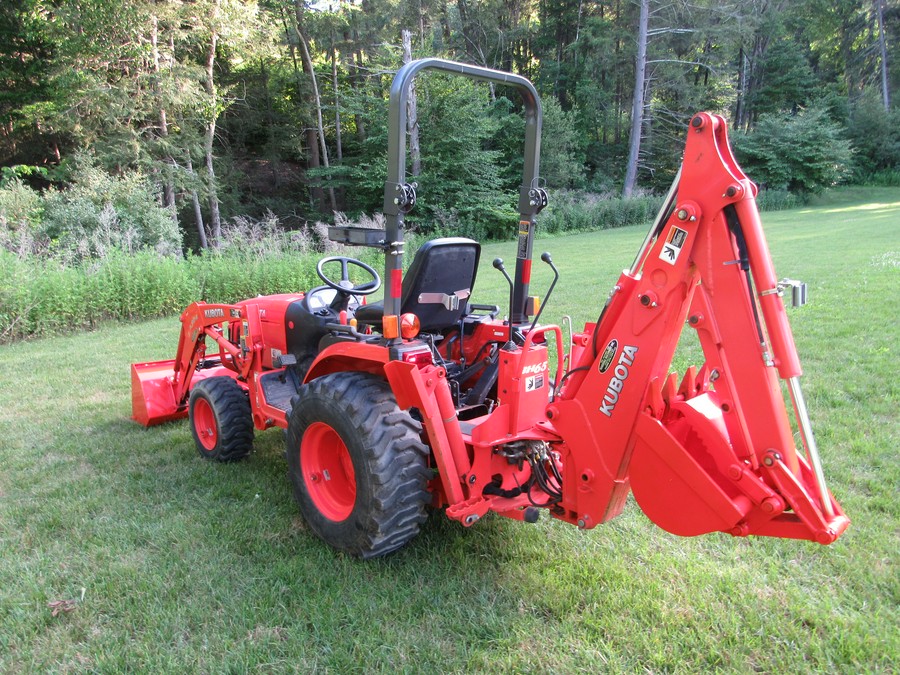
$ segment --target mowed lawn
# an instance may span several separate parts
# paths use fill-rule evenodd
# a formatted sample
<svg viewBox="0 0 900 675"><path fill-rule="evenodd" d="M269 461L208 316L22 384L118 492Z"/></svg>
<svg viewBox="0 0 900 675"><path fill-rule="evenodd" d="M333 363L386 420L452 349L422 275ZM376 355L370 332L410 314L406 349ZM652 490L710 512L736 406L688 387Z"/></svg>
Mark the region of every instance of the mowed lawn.
<svg viewBox="0 0 900 675"><path fill-rule="evenodd" d="M144 430L130 420L129 363L173 357L179 329L177 317L0 347L0 672L544 672L548 673L645 671L888 672L900 669L900 460L898 456L898 309L900 305L900 189L841 190L805 209L762 215L778 273L809 283L810 305L789 312L805 371L803 382L829 485L853 521L848 532L832 546L775 539L737 539L721 534L682 540L655 527L631 501L622 517L586 533L543 516L535 526L489 517L468 530L435 512L410 546L385 559L361 562L326 548L306 528L291 498L279 429L257 435L255 454L241 464L217 465L199 459L185 421ZM538 240L534 255L549 249L563 276L542 320L594 320L620 270L629 266L645 232L642 227ZM489 263L497 255L514 264L514 243L486 245L474 300L505 305L505 285ZM550 277L537 261L532 291L542 295ZM683 369L690 350L675 363Z"/></svg>

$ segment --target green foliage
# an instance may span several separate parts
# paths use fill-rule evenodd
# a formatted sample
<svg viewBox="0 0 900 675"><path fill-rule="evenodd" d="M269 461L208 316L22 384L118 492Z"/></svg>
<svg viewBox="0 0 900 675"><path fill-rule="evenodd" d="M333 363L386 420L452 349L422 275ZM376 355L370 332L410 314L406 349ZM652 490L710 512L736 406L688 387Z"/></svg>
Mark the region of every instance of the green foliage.
<svg viewBox="0 0 900 675"><path fill-rule="evenodd" d="M847 133L853 147L857 174L862 179L874 173L900 169L900 108L895 108L889 113L885 111L879 93L869 90L853 107Z"/></svg>
<svg viewBox="0 0 900 675"><path fill-rule="evenodd" d="M894 169L876 172L867 176L862 180L862 184L870 186L891 187L900 187L900 169Z"/></svg>
<svg viewBox="0 0 900 675"><path fill-rule="evenodd" d="M543 125L541 149L541 176L552 189L583 187L584 179L585 159L583 149L583 142L578 133L576 126L576 111L565 112L556 99L550 96L543 103Z"/></svg>
<svg viewBox="0 0 900 675"><path fill-rule="evenodd" d="M266 257L209 255L195 256L182 260L148 251L127 254L112 248L102 260L87 261L67 266L59 262L20 257L0 249L0 341L44 336L61 332L95 327L104 320L131 320L175 315L193 301L233 302L257 295L304 290L318 284L315 272L315 259L308 255L273 254Z"/></svg>
<svg viewBox="0 0 900 675"><path fill-rule="evenodd" d="M23 165L14 165L10 166L4 166L0 167L0 189L13 181L31 177L48 178L50 173L46 167Z"/></svg>
<svg viewBox="0 0 900 675"><path fill-rule="evenodd" d="M54 254L67 259L83 259L105 256L108 251L118 248L131 251L148 248L164 255L180 255L181 235L170 211L160 206L158 187L152 185L140 172L130 171L118 176L112 176L96 166L90 158L83 158L74 164L71 174L72 183L65 189L50 189L45 196L41 233L52 241Z"/></svg>
<svg viewBox="0 0 900 675"><path fill-rule="evenodd" d="M823 108L811 108L794 115L763 115L752 132L745 134L736 133L732 137L736 154L744 170L756 181L768 187L806 193L818 193L840 182L849 174L852 164L852 153L849 141L843 138L841 127L831 120Z"/></svg>
<svg viewBox="0 0 900 675"><path fill-rule="evenodd" d="M627 199L615 196L607 196L570 191L554 192L548 206L538 217L539 231L550 234L591 231L615 228L648 222L655 216L661 205L661 199L653 196L637 196Z"/></svg>
<svg viewBox="0 0 900 675"><path fill-rule="evenodd" d="M503 186L498 164L499 152L490 148L492 136L497 130L496 121L488 114L490 105L486 87L477 85L471 81L439 75L420 78L417 89L422 165L422 173L415 179L419 186L421 198L411 221L420 218L435 223L444 231L454 231L464 236L498 236L516 222L515 204L519 196Z"/></svg>
<svg viewBox="0 0 900 675"><path fill-rule="evenodd" d="M181 218L194 220L192 193L198 194L206 220L210 194L215 194L224 219L247 213L258 218L268 210L303 220L331 219L333 207L321 191L335 189L338 211L373 213L381 208L387 141L386 117L391 74L399 67L399 29L412 28L414 57L442 57L518 73L535 81L545 108L541 172L549 188L606 190L617 184L625 170L635 69L637 3L606 0L590 3L535 0L400 3L381 0L306 8L303 2L152 2L148 0L71 1L17 0L0 6L0 11L0 149L0 184L29 170L64 165L80 152L93 151L97 165L118 176L139 170L173 201ZM831 117L846 124L856 155L856 179L896 167L898 119L855 97L875 80L879 58L871 4L861 0L730 3L673 3L651 0L647 102L639 171L643 188L665 189L683 151L684 123L698 110L721 112L743 129L753 129L763 116L792 112L827 98ZM501 236L515 221L514 209L521 171L521 120L519 99L501 85L489 96L487 87L427 74L419 79L422 146L421 206L411 215L410 224L483 236ZM101 217L102 206L80 202L66 205L80 224L60 223L58 230L102 231L107 220L114 231L128 231L119 212ZM900 29L900 14L888 4L885 14L887 42L893 44ZM319 86L317 99L300 49L302 33ZM206 61L214 32L217 44L212 82L206 83ZM889 60L889 89L897 90L898 59ZM107 248L107 236L78 253ZM328 147L330 168L319 155L321 141ZM322 115L324 140L317 137L318 112ZM113 239L112 244L129 245L132 237ZM217 133L206 147L211 124Z"/></svg>
<svg viewBox="0 0 900 675"><path fill-rule="evenodd" d="M0 248L30 252L33 248L34 237L41 223L43 208L43 202L39 193L23 183L19 178L14 178L8 182L0 183Z"/></svg>
<svg viewBox="0 0 900 675"><path fill-rule="evenodd" d="M762 66L761 77L763 84L754 94L753 99L754 112L759 115L774 114L785 112L795 113L809 102L816 90L817 83L804 50L798 43L792 40L783 39L776 41L768 48Z"/></svg>
<svg viewBox="0 0 900 675"><path fill-rule="evenodd" d="M758 207L760 211L777 211L790 209L799 207L807 201L803 195L798 195L782 189L767 188L769 189L761 189L756 199Z"/></svg>

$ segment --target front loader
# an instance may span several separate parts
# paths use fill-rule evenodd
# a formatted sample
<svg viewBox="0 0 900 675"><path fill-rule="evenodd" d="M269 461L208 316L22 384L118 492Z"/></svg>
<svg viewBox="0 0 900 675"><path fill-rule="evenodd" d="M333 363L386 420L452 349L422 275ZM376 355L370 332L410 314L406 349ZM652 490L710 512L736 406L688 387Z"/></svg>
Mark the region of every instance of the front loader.
<svg viewBox="0 0 900 675"><path fill-rule="evenodd" d="M433 58L408 63L395 76L390 95L388 176L384 196L385 230L331 227L330 237L345 244L376 247L384 253L384 300L364 305L361 299L381 287L380 274L360 261L341 256L322 259L316 269L325 284L307 292L254 298L232 305L194 303L185 311L175 360L132 365L134 418L146 426L188 416L199 454L218 461L238 460L251 452L254 429L286 428L288 470L297 504L312 530L331 546L365 558L396 551L416 535L430 507L469 527L489 513L534 523L542 513L588 530L619 515L630 491L651 521L682 537L714 532L805 539L829 545L850 523L827 488L799 381L801 370L782 298L787 287L801 297L803 286L776 277L755 203L756 189L732 156L723 118L702 112L690 121L682 166L632 265L622 273L595 321L565 340L560 326L538 323L559 275L548 253L540 257L556 274L541 309L529 295L536 217L548 200L539 178L542 105L531 82L515 75ZM498 306L472 302L481 245L460 237L435 239L420 247L404 276L404 216L416 205L416 186L406 181L406 104L411 81L425 68L512 87L521 95L526 125L515 269L511 278L499 258L493 264L510 284L506 319ZM668 371L685 323L697 333L705 361L679 377Z"/></svg>

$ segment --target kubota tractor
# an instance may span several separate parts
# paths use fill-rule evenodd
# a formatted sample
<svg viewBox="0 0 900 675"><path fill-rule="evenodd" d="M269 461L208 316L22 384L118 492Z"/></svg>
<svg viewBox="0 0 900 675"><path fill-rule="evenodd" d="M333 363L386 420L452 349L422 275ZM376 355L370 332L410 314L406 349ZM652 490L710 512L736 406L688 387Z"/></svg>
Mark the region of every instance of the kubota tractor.
<svg viewBox="0 0 900 675"><path fill-rule="evenodd" d="M782 299L787 284L799 300L804 287L776 279L755 202L756 189L733 159L723 118L702 112L690 121L682 167L632 265L621 274L598 318L565 341L558 325L542 325L529 293L536 214L548 203L538 174L542 112L534 85L520 76L428 58L407 64L396 74L390 94L388 178L384 195L385 230L333 227L329 236L346 244L378 247L384 254L384 301L362 305L360 300L382 284L377 270L349 257L326 257L316 267L324 285L309 291L249 299L233 305L194 303L185 310L175 360L132 365L134 418L146 426L187 416L200 455L218 461L238 460L250 453L255 429L286 428L288 473L301 511L313 531L332 546L362 557L380 556L401 547L417 534L429 507L444 508L447 516L469 527L489 512L533 523L542 511L587 530L620 514L630 490L647 517L671 533L688 536L712 532L797 538L829 544L850 524L827 489L799 382L801 370ZM511 86L523 96L526 131L516 266L511 279L499 259L493 263L511 285L507 319L498 308L471 302L481 246L468 238L443 238L425 243L403 275L404 216L416 204L415 186L406 182L406 103L412 78L426 68ZM685 322L697 332L706 362L678 378L668 370ZM781 381L789 395L801 445L798 451ZM541 259L557 272L548 254Z"/></svg>

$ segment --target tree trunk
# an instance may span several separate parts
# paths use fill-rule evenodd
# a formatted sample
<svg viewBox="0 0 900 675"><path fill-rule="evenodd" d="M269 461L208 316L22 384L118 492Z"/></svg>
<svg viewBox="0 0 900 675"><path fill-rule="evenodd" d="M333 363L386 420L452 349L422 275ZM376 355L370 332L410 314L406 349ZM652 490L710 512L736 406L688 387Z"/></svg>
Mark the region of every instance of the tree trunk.
<svg viewBox="0 0 900 675"><path fill-rule="evenodd" d="M282 22L295 77L298 95L296 99L297 107L301 108L301 100L299 95L303 88L300 68L297 62L296 51L291 38L291 32L282 7ZM305 129L306 145L308 149L306 165L306 169L316 169L320 167L318 143L314 129ZM315 208L321 212L325 211L325 202L324 191L317 185L312 185L310 189L310 196Z"/></svg>
<svg viewBox="0 0 900 675"><path fill-rule="evenodd" d="M877 20L879 28L879 44L881 67L881 77L883 100L884 109L886 113L890 113L890 98L888 76L887 50L886 45L884 17L884 0L875 0L876 8Z"/></svg>
<svg viewBox="0 0 900 675"><path fill-rule="evenodd" d="M218 37L217 22L220 0L215 0L211 12L209 49L207 53L205 87L209 100L210 111L205 130L204 149L210 219L210 232L213 246L218 248L221 237L221 219L217 194L216 178L213 163L213 145L215 134L218 114L217 109L218 103L214 77L215 56Z"/></svg>
<svg viewBox="0 0 900 675"><path fill-rule="evenodd" d="M199 243L201 249L208 249L209 245L203 220L202 208L196 187L191 187L191 195ZM189 174L192 178L195 177L190 151L186 151L186 166Z"/></svg>
<svg viewBox="0 0 900 675"><path fill-rule="evenodd" d="M410 175L415 177L421 174L421 157L419 137L419 128L417 116L417 102L414 82L410 87L409 96L407 100L407 129L409 136L409 151L411 166ZM401 31L402 45L402 61L405 65L412 60L411 49L411 32L405 29Z"/></svg>
<svg viewBox="0 0 900 675"><path fill-rule="evenodd" d="M363 74L363 58L361 50L357 50L354 56L350 56L353 63L353 76L352 80L355 91L358 92L365 89L365 75ZM364 115L357 113L355 119L357 134L357 139L360 144L366 141L367 137Z"/></svg>
<svg viewBox="0 0 900 675"><path fill-rule="evenodd" d="M746 109L747 66L747 57L742 44L739 49L738 64L738 76L737 95L735 109L733 127L739 129L744 127L744 117Z"/></svg>
<svg viewBox="0 0 900 675"><path fill-rule="evenodd" d="M175 190L171 174L176 164L167 146L163 159L168 168L168 175L164 175L162 183L164 205L169 211L174 222L178 225L178 218L176 205ZM158 47L158 17L153 16L151 22L151 42L154 76L158 80L161 71L160 64L160 57ZM157 104L159 108L159 135L165 145L169 135L166 110L162 103L162 98L159 88L159 83L155 80L154 87Z"/></svg>
<svg viewBox="0 0 900 675"><path fill-rule="evenodd" d="M316 112L317 126L321 151L321 160L326 169L330 167L328 152L325 139L321 99L313 63L310 54L307 41L303 31L303 0L295 0L295 10L297 26L298 40L304 65L309 75L313 90L314 103ZM329 186L328 191L329 199L332 212L337 210L334 188Z"/></svg>
<svg viewBox="0 0 900 675"><path fill-rule="evenodd" d="M332 83L334 96L335 114L336 140L336 157L338 164L342 163L343 155L342 143L341 114L338 77L337 60L337 56L334 41L334 36L332 35L331 53L332 77Z"/></svg>
<svg viewBox="0 0 900 675"><path fill-rule="evenodd" d="M624 198L630 197L636 185L638 164L641 142L645 93L645 77L649 12L649 0L641 0L638 33L637 53L635 63L635 80L633 97L629 154L622 194Z"/></svg>

